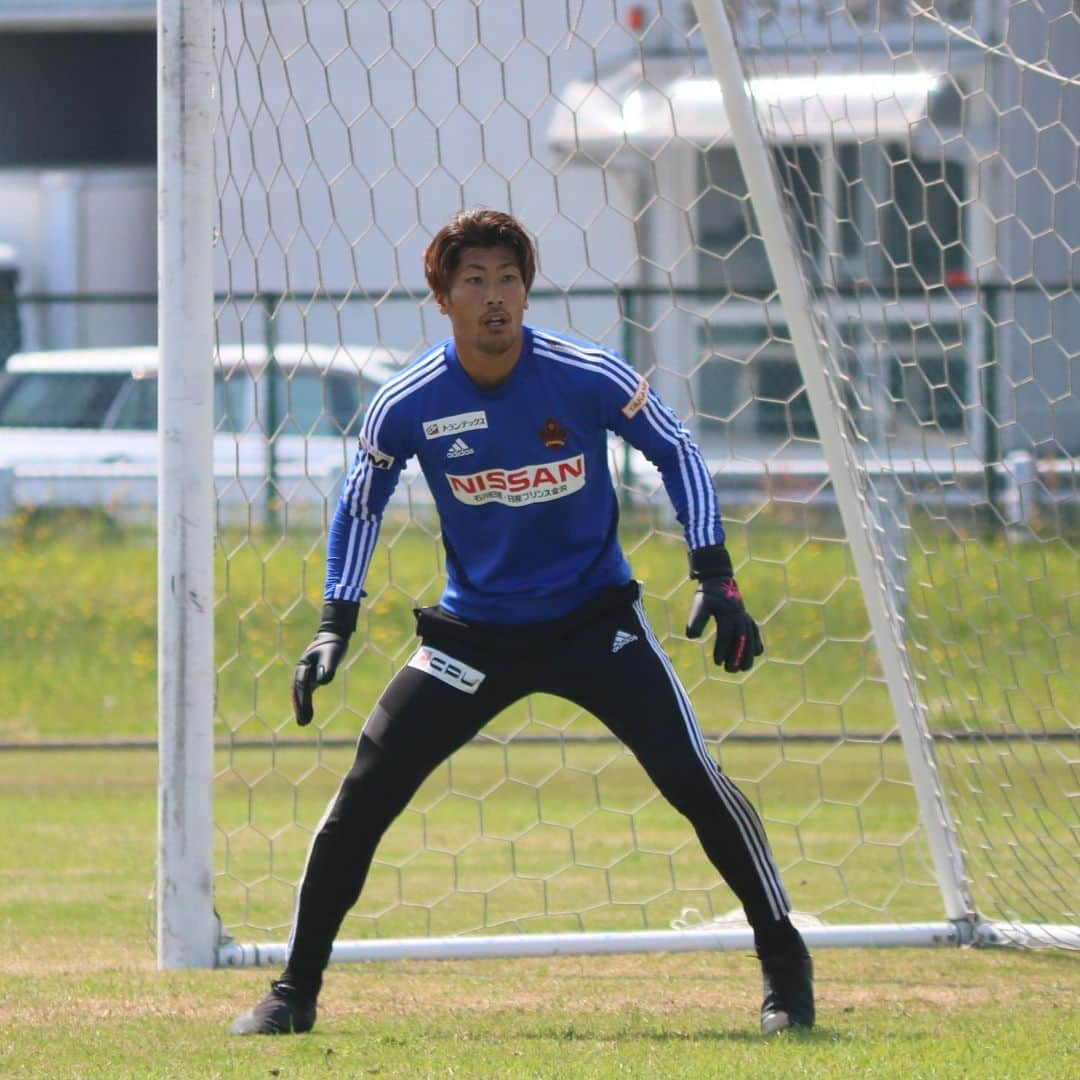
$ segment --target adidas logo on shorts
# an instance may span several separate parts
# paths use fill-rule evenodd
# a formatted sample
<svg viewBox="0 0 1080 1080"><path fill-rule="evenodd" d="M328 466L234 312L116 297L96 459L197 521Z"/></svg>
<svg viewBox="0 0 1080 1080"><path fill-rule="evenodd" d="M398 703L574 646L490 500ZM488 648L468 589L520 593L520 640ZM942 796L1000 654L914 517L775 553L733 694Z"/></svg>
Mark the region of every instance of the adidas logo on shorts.
<svg viewBox="0 0 1080 1080"><path fill-rule="evenodd" d="M456 438L447 451L447 458L458 458L473 454L474 450L460 438Z"/></svg>
<svg viewBox="0 0 1080 1080"><path fill-rule="evenodd" d="M622 630L617 631L612 643L611 651L613 654L618 652L627 645L632 643L638 640L638 636Z"/></svg>

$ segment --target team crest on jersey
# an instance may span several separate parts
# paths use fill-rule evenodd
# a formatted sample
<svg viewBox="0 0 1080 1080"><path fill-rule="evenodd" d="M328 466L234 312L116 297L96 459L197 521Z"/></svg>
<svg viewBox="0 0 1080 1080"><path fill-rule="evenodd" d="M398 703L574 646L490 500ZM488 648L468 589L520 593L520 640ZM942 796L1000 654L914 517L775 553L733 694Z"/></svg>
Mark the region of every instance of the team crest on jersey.
<svg viewBox="0 0 1080 1080"><path fill-rule="evenodd" d="M554 417L548 417L540 431L540 437L545 446L552 450L565 447L568 436L567 429L560 424Z"/></svg>
<svg viewBox="0 0 1080 1080"><path fill-rule="evenodd" d="M634 393L627 403L621 409L622 414L628 419L633 418L644 406L648 397L649 385L646 379L642 376Z"/></svg>

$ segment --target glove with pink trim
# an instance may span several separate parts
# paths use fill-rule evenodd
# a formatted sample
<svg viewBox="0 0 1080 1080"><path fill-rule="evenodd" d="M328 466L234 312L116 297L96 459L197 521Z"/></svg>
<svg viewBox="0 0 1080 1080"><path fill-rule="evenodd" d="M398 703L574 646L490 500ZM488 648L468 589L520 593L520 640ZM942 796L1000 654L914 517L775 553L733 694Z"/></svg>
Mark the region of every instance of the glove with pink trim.
<svg viewBox="0 0 1080 1080"><path fill-rule="evenodd" d="M751 670L755 657L762 655L764 648L761 633L755 621L747 612L733 574L731 558L723 544L691 550L690 555L690 576L700 582L691 606L686 629L687 637L693 639L701 637L711 617L716 621L716 636L713 651L713 661L731 673Z"/></svg>

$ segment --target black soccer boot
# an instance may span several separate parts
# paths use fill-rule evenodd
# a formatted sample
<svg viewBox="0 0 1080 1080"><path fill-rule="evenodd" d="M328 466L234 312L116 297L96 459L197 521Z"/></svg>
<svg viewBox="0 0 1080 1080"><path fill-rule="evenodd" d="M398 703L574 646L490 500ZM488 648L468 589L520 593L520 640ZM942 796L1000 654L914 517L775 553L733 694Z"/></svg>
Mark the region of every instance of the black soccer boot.
<svg viewBox="0 0 1080 1080"><path fill-rule="evenodd" d="M801 940L798 945L783 952L771 953L758 952L763 974L764 998L761 1010L761 1030L767 1036L789 1028L812 1028L815 1021L812 960Z"/></svg>
<svg viewBox="0 0 1080 1080"><path fill-rule="evenodd" d="M316 1017L316 1001L314 997L302 995L291 985L280 980L272 982L270 991L263 1000L235 1020L228 1030L230 1035L273 1035L309 1032L313 1028Z"/></svg>

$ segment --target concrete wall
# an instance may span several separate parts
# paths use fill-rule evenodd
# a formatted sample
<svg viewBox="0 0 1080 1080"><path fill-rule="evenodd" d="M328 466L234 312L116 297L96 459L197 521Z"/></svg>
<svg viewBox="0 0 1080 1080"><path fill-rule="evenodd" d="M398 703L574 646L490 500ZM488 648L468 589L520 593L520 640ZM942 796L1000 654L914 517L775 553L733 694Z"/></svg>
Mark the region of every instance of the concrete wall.
<svg viewBox="0 0 1080 1080"><path fill-rule="evenodd" d="M0 240L13 248L19 271L19 294L153 293L156 289L156 178L153 168L0 171ZM21 305L24 348L50 348L153 343L156 339L156 312L153 304L81 304L25 303Z"/></svg>

